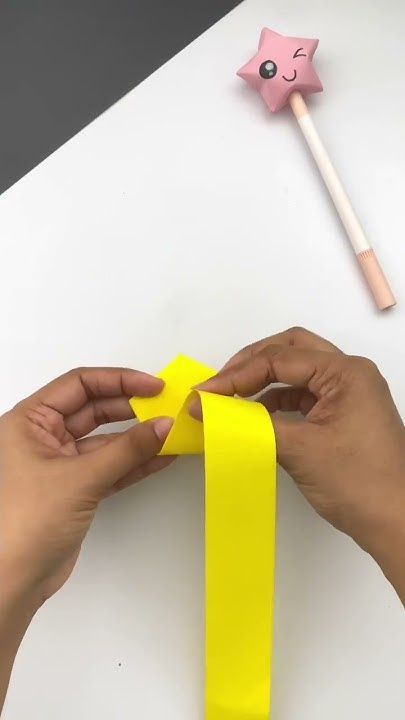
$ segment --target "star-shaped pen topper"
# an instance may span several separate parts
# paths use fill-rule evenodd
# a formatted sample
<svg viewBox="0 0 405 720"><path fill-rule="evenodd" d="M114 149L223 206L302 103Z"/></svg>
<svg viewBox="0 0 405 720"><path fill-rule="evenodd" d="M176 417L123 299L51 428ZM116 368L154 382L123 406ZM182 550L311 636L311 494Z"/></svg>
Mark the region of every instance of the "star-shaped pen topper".
<svg viewBox="0 0 405 720"><path fill-rule="evenodd" d="M270 110L275 113L287 104L290 94L294 91L299 91L304 95L322 91L323 86L312 64L312 59L319 41L315 39L300 38L283 36L265 27L261 32L258 53L236 73L255 89L259 91Z"/></svg>

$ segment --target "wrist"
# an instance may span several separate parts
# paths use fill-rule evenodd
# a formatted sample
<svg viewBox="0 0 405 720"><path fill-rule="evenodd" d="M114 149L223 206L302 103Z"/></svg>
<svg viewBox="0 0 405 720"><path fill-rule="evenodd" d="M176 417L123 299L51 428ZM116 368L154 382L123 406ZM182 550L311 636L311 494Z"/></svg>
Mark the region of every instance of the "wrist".
<svg viewBox="0 0 405 720"><path fill-rule="evenodd" d="M3 558L0 558L0 614L3 616L8 613L20 614L27 618L29 622L42 604L42 600L40 590L29 578L27 574L20 569L16 564L10 562Z"/></svg>
<svg viewBox="0 0 405 720"><path fill-rule="evenodd" d="M405 604L405 528L399 526L395 531L389 532L384 540L380 540L374 550L370 553L378 564L386 577L396 590L403 604Z"/></svg>
<svg viewBox="0 0 405 720"><path fill-rule="evenodd" d="M40 604L38 593L28 584L22 578L9 564L0 559L0 691L0 714L3 705L14 660L21 642Z"/></svg>
<svg viewBox="0 0 405 720"><path fill-rule="evenodd" d="M385 507L381 505L379 513L370 520L367 528L359 543L374 559L380 567L382 571L397 592L401 600L405 605L405 492L402 497L398 497L395 506Z"/></svg>

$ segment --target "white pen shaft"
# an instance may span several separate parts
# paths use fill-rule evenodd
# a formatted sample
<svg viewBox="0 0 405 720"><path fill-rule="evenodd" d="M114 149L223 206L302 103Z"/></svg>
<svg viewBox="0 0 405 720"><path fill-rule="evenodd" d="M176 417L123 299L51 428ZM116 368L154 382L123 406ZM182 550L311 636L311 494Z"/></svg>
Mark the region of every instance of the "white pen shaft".
<svg viewBox="0 0 405 720"><path fill-rule="evenodd" d="M305 102L300 93L296 92L291 94L289 102L299 125L316 163L345 229L361 267L366 280L372 292L377 305L381 310L395 305L395 299L376 257L357 217L335 169L322 142L310 115Z"/></svg>
<svg viewBox="0 0 405 720"><path fill-rule="evenodd" d="M310 115L306 114L297 119L303 134L315 160L324 181L344 226L351 243L356 254L364 251L370 249L370 244L367 239L334 167L321 140Z"/></svg>

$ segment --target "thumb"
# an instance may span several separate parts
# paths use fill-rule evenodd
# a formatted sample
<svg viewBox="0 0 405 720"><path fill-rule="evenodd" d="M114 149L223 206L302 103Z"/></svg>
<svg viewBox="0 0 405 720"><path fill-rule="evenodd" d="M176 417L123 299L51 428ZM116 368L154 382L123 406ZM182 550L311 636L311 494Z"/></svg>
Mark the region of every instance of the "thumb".
<svg viewBox="0 0 405 720"><path fill-rule="evenodd" d="M309 451L311 454L311 433L312 427L304 421L293 421L290 419L276 414L271 416L275 434L277 453L277 459L281 466L293 477L300 471L305 464L305 461Z"/></svg>
<svg viewBox="0 0 405 720"><path fill-rule="evenodd" d="M139 424L122 433L115 439L91 453L81 456L82 468L82 475L93 488L103 493L108 492L115 483L132 471L155 457L160 451L166 439L173 424L173 419L163 417Z"/></svg>

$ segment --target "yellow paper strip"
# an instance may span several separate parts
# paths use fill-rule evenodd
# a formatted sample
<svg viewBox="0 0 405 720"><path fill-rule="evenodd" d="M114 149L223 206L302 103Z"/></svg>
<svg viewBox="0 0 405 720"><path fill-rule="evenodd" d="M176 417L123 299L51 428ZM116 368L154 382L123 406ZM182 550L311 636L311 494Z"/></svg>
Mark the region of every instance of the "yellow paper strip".
<svg viewBox="0 0 405 720"><path fill-rule="evenodd" d="M185 454L205 452L206 504L206 720L268 720L270 711L270 691L275 545L276 451L273 427L267 411L258 403L203 392L199 392L203 411L203 424L190 417L188 407L192 387L214 375L216 371L181 355L160 374L167 385L157 398L131 398L131 407L141 421L162 415L175 417L175 422L162 450L162 454Z"/></svg>

